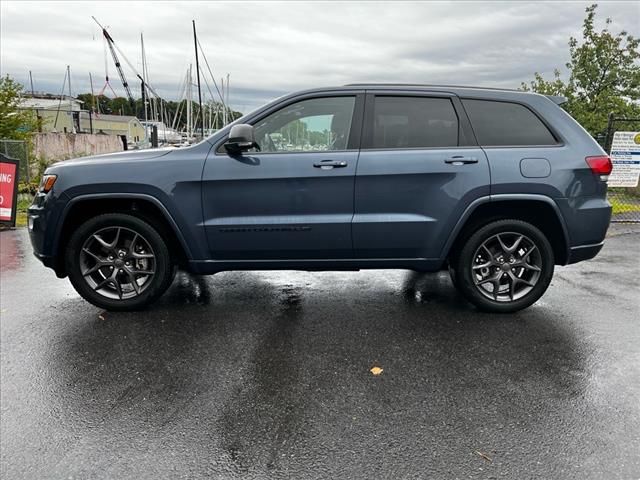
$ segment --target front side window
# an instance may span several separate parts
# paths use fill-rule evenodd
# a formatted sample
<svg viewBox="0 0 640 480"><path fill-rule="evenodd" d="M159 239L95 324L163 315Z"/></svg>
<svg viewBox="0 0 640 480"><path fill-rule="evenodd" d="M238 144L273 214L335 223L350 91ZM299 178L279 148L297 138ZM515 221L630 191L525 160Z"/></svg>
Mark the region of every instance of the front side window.
<svg viewBox="0 0 640 480"><path fill-rule="evenodd" d="M447 98L385 96L376 96L374 102L372 148L429 148L458 146L459 122L451 100Z"/></svg>
<svg viewBox="0 0 640 480"><path fill-rule="evenodd" d="M270 153L328 151L345 150L347 148L355 103L355 96L345 96L343 97L328 97L305 100L292 104L266 117L254 125L256 140L260 147L262 152Z"/></svg>
<svg viewBox="0 0 640 480"><path fill-rule="evenodd" d="M528 108L520 104L508 102L470 99L463 99L462 101L476 135L478 141L481 146L535 146L556 145L557 142L553 135L541 120Z"/></svg>

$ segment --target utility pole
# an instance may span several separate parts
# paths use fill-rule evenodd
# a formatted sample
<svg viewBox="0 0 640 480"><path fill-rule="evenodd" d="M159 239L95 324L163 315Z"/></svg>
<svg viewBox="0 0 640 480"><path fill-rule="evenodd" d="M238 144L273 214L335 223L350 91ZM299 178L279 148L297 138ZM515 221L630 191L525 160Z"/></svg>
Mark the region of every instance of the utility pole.
<svg viewBox="0 0 640 480"><path fill-rule="evenodd" d="M195 56L197 76L197 81L199 102L199 106L201 125L201 137L204 138L204 119L202 107L201 85L200 78L199 58L198 53L198 45L196 31L195 20L192 20L194 40Z"/></svg>
<svg viewBox="0 0 640 480"><path fill-rule="evenodd" d="M31 93L33 97L34 95L34 89L32 75L31 69L29 72L30 83L31 89Z"/></svg>

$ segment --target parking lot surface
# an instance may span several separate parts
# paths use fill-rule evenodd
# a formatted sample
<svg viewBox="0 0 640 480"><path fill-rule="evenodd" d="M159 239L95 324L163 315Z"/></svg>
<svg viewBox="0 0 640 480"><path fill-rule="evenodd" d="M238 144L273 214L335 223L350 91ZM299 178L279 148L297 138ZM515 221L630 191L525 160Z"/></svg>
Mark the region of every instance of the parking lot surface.
<svg viewBox="0 0 640 480"><path fill-rule="evenodd" d="M602 253L592 261L557 269L550 289L536 305L515 315L481 314L461 299L444 273L424 275L405 271L370 271L338 273L272 272L232 272L199 278L181 272L170 290L153 308L137 313L108 313L83 302L66 280L59 280L32 256L26 229L0 232L1 478L39 478L482 478L635 479L640 475L640 227L614 225Z"/></svg>

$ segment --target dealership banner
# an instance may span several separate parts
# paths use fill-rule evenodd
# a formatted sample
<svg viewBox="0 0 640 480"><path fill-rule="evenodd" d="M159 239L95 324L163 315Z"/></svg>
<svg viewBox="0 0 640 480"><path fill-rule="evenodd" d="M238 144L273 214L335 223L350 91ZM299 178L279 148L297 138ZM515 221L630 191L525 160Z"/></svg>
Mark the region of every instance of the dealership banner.
<svg viewBox="0 0 640 480"><path fill-rule="evenodd" d="M15 226L17 202L18 182L18 167L19 161L10 159L0 154L0 224Z"/></svg>
<svg viewBox="0 0 640 480"><path fill-rule="evenodd" d="M611 174L608 181L608 186L613 187L637 187L640 175L640 132L625 132L619 131L614 134L610 155L613 167Z"/></svg>

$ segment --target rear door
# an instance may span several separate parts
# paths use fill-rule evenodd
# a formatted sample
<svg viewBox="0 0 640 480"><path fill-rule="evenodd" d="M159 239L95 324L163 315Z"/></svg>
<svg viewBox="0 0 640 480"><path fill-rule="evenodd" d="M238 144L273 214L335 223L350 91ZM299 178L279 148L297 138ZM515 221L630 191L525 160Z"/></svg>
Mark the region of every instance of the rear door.
<svg viewBox="0 0 640 480"><path fill-rule="evenodd" d="M353 237L355 255L360 258L439 258L447 238L465 209L476 199L490 194L490 179L488 163L484 152L477 145L466 116L457 97L451 94L439 93L378 91L367 92L363 141L356 174Z"/></svg>
<svg viewBox="0 0 640 480"><path fill-rule="evenodd" d="M291 100L252 122L261 151L248 152L240 156L230 156L222 146L208 156L203 175L203 208L205 228L213 259L228 260L263 259L268 260L297 259L348 258L353 256L351 229L354 203L354 180L360 138L364 93L351 92L318 95Z"/></svg>

